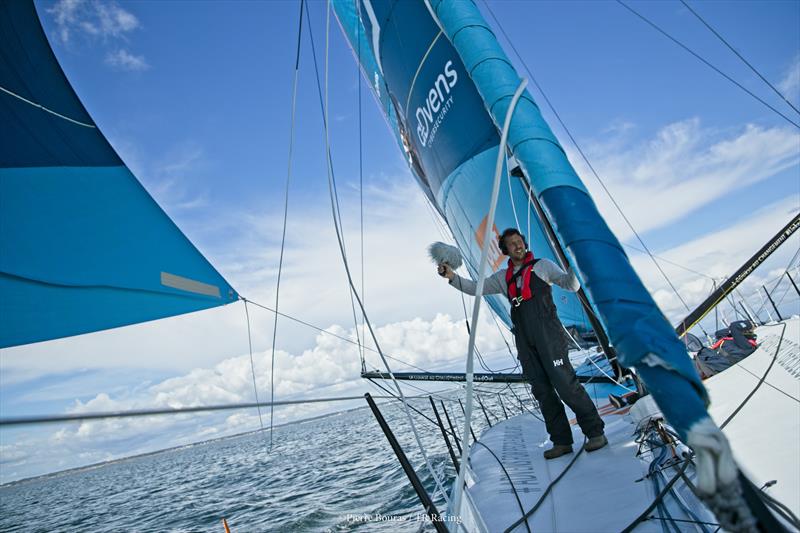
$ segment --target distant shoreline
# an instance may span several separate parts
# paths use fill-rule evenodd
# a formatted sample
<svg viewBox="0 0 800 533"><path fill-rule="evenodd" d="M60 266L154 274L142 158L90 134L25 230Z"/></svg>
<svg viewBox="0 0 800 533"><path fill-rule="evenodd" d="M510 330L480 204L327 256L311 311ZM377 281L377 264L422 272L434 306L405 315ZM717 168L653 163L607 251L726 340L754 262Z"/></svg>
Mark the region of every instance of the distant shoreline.
<svg viewBox="0 0 800 533"><path fill-rule="evenodd" d="M135 460L164 453L208 444L219 441L241 437L261 432L269 432L267 428L262 429L258 429L224 436L158 450L127 456L91 464L24 478L0 484L0 489L9 488L16 485L23 484L49 478L54 478L103 467L112 464ZM360 406L284 423L276 425L272 429L293 425L305 423L368 408L368 406Z"/></svg>

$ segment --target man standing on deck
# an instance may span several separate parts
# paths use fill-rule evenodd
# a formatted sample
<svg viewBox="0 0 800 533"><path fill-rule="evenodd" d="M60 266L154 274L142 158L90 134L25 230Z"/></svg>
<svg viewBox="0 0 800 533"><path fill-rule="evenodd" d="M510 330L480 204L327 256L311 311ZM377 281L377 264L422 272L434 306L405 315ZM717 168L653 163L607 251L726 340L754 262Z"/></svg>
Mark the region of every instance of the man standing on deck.
<svg viewBox="0 0 800 533"><path fill-rule="evenodd" d="M579 289L579 282L572 271L565 272L549 259L534 259L522 234L516 228L508 228L499 238L499 249L510 258L507 269L498 271L485 280L483 294L506 294L511 304L511 316L515 341L525 377L531 382L533 394L539 404L553 447L544 452L545 459L552 459L572 452L573 436L562 400L574 411L579 425L587 438L585 450L590 452L604 447L608 442L603 432L604 424L588 394L579 382L568 358L567 341L552 298L551 284L555 284L568 291L575 292ZM457 276L447 263L438 265L438 274L447 278L452 286L470 295L476 293L476 282Z"/></svg>

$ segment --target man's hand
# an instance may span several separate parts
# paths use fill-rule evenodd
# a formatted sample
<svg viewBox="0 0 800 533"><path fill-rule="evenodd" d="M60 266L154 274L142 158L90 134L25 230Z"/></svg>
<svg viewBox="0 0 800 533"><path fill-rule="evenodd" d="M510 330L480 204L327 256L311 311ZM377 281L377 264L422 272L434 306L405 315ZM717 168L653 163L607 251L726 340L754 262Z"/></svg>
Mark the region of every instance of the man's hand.
<svg viewBox="0 0 800 533"><path fill-rule="evenodd" d="M448 280L452 280L456 275L448 263L442 263L438 265L438 274L443 277L447 278Z"/></svg>

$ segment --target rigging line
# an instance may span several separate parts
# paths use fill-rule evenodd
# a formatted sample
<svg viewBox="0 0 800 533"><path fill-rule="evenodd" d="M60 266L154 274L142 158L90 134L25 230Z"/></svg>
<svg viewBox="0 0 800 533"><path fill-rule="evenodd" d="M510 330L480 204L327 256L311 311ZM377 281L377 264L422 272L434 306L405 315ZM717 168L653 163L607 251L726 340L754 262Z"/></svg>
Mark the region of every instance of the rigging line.
<svg viewBox="0 0 800 533"><path fill-rule="evenodd" d="M466 398L465 421L462 437L463 447L458 476L454 491L452 508L458 513L466 474L467 456L470 447L469 438L471 428L470 424L473 405L472 391L473 387L474 352L478 319L485 280L485 271L488 265L488 253L491 240L490 233L494 222L499 192L503 159L507 144L508 135L514 110L527 84L527 79L522 79L511 98L506 114L499 144L491 197L486 222L477 277L477 284L473 306L472 322L473 326L469 338L466 368L466 387L465 394Z"/></svg>
<svg viewBox="0 0 800 533"><path fill-rule="evenodd" d="M758 491L758 494L763 501L781 515L786 521L791 523L796 528L800 531L800 521L797 517L786 505L770 496L764 489Z"/></svg>
<svg viewBox="0 0 800 533"><path fill-rule="evenodd" d="M91 420L138 417L162 415L176 415L192 413L249 409L257 407L269 407L343 401L363 400L363 396L358 396L315 398L303 400L285 400L273 402L254 402L170 408L137 409L121 411L77 413L64 415L41 415L0 418L0 426L8 426L68 422ZM374 398L385 399L394 399L390 396L376 397ZM408 399L428 398L426 396L415 396Z"/></svg>
<svg viewBox="0 0 800 533"><path fill-rule="evenodd" d="M269 307L250 300L243 297L239 297L243 300L255 306L276 314L320 332L337 338L348 343L358 346L356 342L352 340L304 321L292 316L275 310ZM430 373L430 371L423 369L396 357L387 354L383 354L388 358L396 361L410 367L426 373ZM379 353L378 351L368 346L364 345L364 349L375 353Z"/></svg>
<svg viewBox="0 0 800 533"><path fill-rule="evenodd" d="M509 533L515 529L520 524L532 516L545 500L554 487L572 467L583 452L585 448L586 439L580 449L575 455L570 462L554 480L550 483L534 506L519 519L510 526L504 530L504 533Z"/></svg>
<svg viewBox="0 0 800 533"><path fill-rule="evenodd" d="M356 72L358 92L358 142L359 164L359 193L360 215L360 241L361 275L361 291L362 297L366 302L365 285L365 267L364 244L364 220L363 187L363 137L362 114L362 79L359 66L357 61L356 68ZM356 5L358 15L357 19L359 26L356 30L358 43L357 45L359 62L361 59L361 33L360 29L362 24L361 15L361 0L357 0ZM360 346L359 349L361 358L362 372L366 372L364 348ZM362 312L362 335L364 332L364 316Z"/></svg>
<svg viewBox="0 0 800 533"><path fill-rule="evenodd" d="M526 406L522 401L522 400L511 385L509 383L509 390L518 402L522 410L526 411L534 417L542 422L544 422L543 418L538 415L531 409ZM522 386L527 390L530 396L529 386L528 388L527 384Z"/></svg>
<svg viewBox="0 0 800 533"><path fill-rule="evenodd" d="M775 283L772 288L772 289L767 291L770 296L777 288L780 284L783 279L785 272L781 275L774 279ZM760 313L765 307L768 300L762 300L762 304L756 312L756 314ZM767 282L761 285L764 287L770 282ZM797 251L800 252L800 249Z"/></svg>
<svg viewBox="0 0 800 533"><path fill-rule="evenodd" d="M22 101L32 106L42 110L55 116L77 125L89 128L96 129L95 125L82 122L61 114L33 101L29 100L14 92L4 87L0 86L0 91L1 91Z"/></svg>
<svg viewBox="0 0 800 533"><path fill-rule="evenodd" d="M764 381L765 384L783 395L793 400L798 403L800 403L800 399L797 398L766 381ZM746 368L743 365L737 364L736 367L748 373L754 377L759 378L759 376Z"/></svg>
<svg viewBox="0 0 800 533"><path fill-rule="evenodd" d="M783 300L789 292L791 285L789 284L788 283L783 293L776 303L776 307L780 305L781 304Z"/></svg>
<svg viewBox="0 0 800 533"><path fill-rule="evenodd" d="M752 397L764 382L774 364L777 359L784 336L786 327L786 323L778 324L771 327L780 325L782 328L781 334L772 360L760 380L753 389L741 403L726 419L719 427L722 429L735 417ZM767 328L771 326L763 326Z"/></svg>
<svg viewBox="0 0 800 533"><path fill-rule="evenodd" d="M647 519L651 511L658 506L666 494L685 471L691 463L686 461L681 467L679 471L675 476L671 478L657 495L653 502L649 505L647 509L642 513L621 532L623 533L631 533L639 523Z"/></svg>
<svg viewBox="0 0 800 533"><path fill-rule="evenodd" d="M460 389L460 387L456 386L435 391L429 391L413 385L406 383L407 386L414 388L426 395L432 396L440 401L455 402L453 399L442 395L444 393L453 393ZM375 380L371 378L366 380L387 394L391 395L393 399L401 400L397 393ZM424 396L412 396L411 398L421 398ZM431 418L425 417L431 422L435 423ZM411 405L410 408L415 409Z"/></svg>
<svg viewBox="0 0 800 533"><path fill-rule="evenodd" d="M430 391L425 389L421 387L408 382L404 383L404 385L410 388L415 389L426 394L431 394L437 397L437 399L444 400L451 402L454 401L453 399L438 395L444 392L453 392L461 389L461 385L455 385L449 388L438 390L440 391ZM366 379L371 382L375 379L371 378ZM392 394L391 389L387 393Z"/></svg>
<svg viewBox="0 0 800 533"><path fill-rule="evenodd" d="M249 311L247 307L247 300L243 300L246 316L248 339L249 353L253 383L255 399L257 406L260 428L263 432L264 427L259 401L256 382L256 376L253 357ZM272 431L272 424L270 427L270 434ZM270 445L272 439L270 437Z"/></svg>
<svg viewBox="0 0 800 533"><path fill-rule="evenodd" d="M480 441L475 441L475 444L482 446L490 453L500 466L509 483L516 500L521 513L522 513L525 527L528 533L532 533L530 526L524 516L525 512L523 506L516 488L510 475L502 462L490 448Z"/></svg>
<svg viewBox="0 0 800 533"><path fill-rule="evenodd" d="M706 274L677 263L655 254L651 254L656 258L663 262L667 263L692 273L705 278L714 280L714 278ZM643 253L648 254L646 251L629 244L625 243L620 243L624 246L633 250Z"/></svg>
<svg viewBox="0 0 800 533"><path fill-rule="evenodd" d="M275 310L279 309L280 284L285 247L289 200L289 191L292 174L292 160L294 140L296 109L296 103L303 21L303 8L305 0L301 0L298 27L295 64L292 88L292 101L287 170L284 199L284 206L283 223L280 252L275 295ZM274 379L275 357L278 317L277 312L274 316L271 355L270 388L270 400L274 403ZM272 448L273 440L274 410L270 408L270 449Z"/></svg>
<svg viewBox="0 0 800 533"><path fill-rule="evenodd" d="M497 315L493 308L489 306L490 313L497 329L506 346L509 355L515 363L515 369L519 367L520 363L518 358L514 354L503 332L502 328L499 323Z"/></svg>
<svg viewBox="0 0 800 533"><path fill-rule="evenodd" d="M335 177L333 170L332 155L330 148L328 128L328 103L327 105L328 94L327 90L328 86L328 44L326 39L325 88L325 93L324 98L321 83L319 77L319 72L313 36L313 30L309 11L308 10L308 4L305 4L306 16L312 49L312 54L318 91L318 95L325 133L327 166L330 170L328 178L330 187L330 182L332 181L334 200L335 198L334 219L338 218L338 225L343 228ZM349 294L357 341L359 345L361 343L352 291ZM346 248L343 239L341 245L346 257ZM326 38L328 28L326 26Z"/></svg>
<svg viewBox="0 0 800 533"><path fill-rule="evenodd" d="M692 520L672 518L667 519L653 516L649 516L643 520L658 520L684 523L700 525L719 526L718 523L707 522L698 520ZM674 493L671 490L670 493Z"/></svg>
<svg viewBox="0 0 800 533"><path fill-rule="evenodd" d="M330 149L327 115L327 109L325 105L324 113L326 117L324 121L326 146L328 183L334 226L343 264L351 291L351 295L355 297L365 317L365 321L378 352L389 374L403 401L404 408L417 444L423 457L427 468L433 479L446 501L449 501L439 476L434 469L426 452L405 400L404 394L380 348L377 338L360 297L356 289L351 275L344 245L342 233L336 215L335 183L333 179L333 170ZM331 6L329 0L326 3L326 79L327 77L327 69L329 45L330 15ZM315 59L315 72L317 72L317 86L321 93L321 89ZM310 23L308 32L313 36ZM327 82L326 84L326 101L327 99ZM312 39L312 53L313 51L313 37Z"/></svg>
<svg viewBox="0 0 800 533"><path fill-rule="evenodd" d="M564 122L547 95L510 39L489 5L487 0L483 0L490 14L508 43L543 97L548 106L556 118L563 128L573 144L609 198L637 239L650 257L656 267L672 289L687 311L691 310L669 278L654 257L652 253L646 245L643 240L621 208L595 169L571 132Z"/></svg>
<svg viewBox="0 0 800 533"><path fill-rule="evenodd" d="M483 369L490 373L495 373L507 371L511 369L511 367L498 370L494 370L488 367L482 355L476 346L476 354L478 358L480 364ZM468 335L470 332L470 326L468 318L468 314L466 308L465 301L465 297L464 292L458 291L461 296L462 306L464 313L464 318L467 331ZM514 366L513 369L517 369Z"/></svg>
<svg viewBox="0 0 800 533"><path fill-rule="evenodd" d="M368 379L369 382L380 390L389 395L388 398L399 401L403 401L400 397L390 389L372 379ZM409 408L434 425L438 426L438 423L436 422L424 413L410 404ZM431 393L427 391L422 391L435 396L440 400L454 401L451 398L436 396L436 393ZM417 396L416 398L428 397L426 396ZM456 436L451 432L450 432L451 436Z"/></svg>
<svg viewBox="0 0 800 533"><path fill-rule="evenodd" d="M730 44L705 20L694 10L689 5L685 0L679 0L683 5L699 20L749 68L767 85L797 113L800 113L800 110L796 107L770 82L750 63Z"/></svg>
<svg viewBox="0 0 800 533"><path fill-rule="evenodd" d="M609 379L615 384L620 387L631 392L638 392L634 389L632 389L622 383L609 374L604 370L595 362L593 357L590 354L587 358L589 362L597 368L603 375ZM584 350L578 343L573 336L565 326L561 324L562 328L566 333L569 338L578 349L579 350ZM591 378L587 383L591 382Z"/></svg>
<svg viewBox="0 0 800 533"><path fill-rule="evenodd" d="M759 97L719 69L687 46L654 23L645 17L621 0L617 0L618 3L656 30L689 53L697 59L735 85L759 102L768 108L794 126L800 129L800 124L798 124L771 105Z"/></svg>

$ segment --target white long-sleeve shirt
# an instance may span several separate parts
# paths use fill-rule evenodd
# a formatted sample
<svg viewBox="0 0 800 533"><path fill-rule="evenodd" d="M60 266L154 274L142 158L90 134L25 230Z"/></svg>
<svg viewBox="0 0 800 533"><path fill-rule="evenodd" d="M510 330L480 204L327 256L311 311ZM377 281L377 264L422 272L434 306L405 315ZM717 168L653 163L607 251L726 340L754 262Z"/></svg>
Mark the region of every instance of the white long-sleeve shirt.
<svg viewBox="0 0 800 533"><path fill-rule="evenodd" d="M579 282L570 268L566 273L550 259L542 258L533 265L532 272L548 284L554 284L570 292L576 292L580 287ZM485 279L483 290L483 294L507 294L506 269L501 269ZM469 295L475 295L477 285L475 281L461 277L456 274L449 283L456 288ZM522 281L522 276L517 276L517 284L520 288ZM518 271L520 267L514 266L514 274Z"/></svg>

